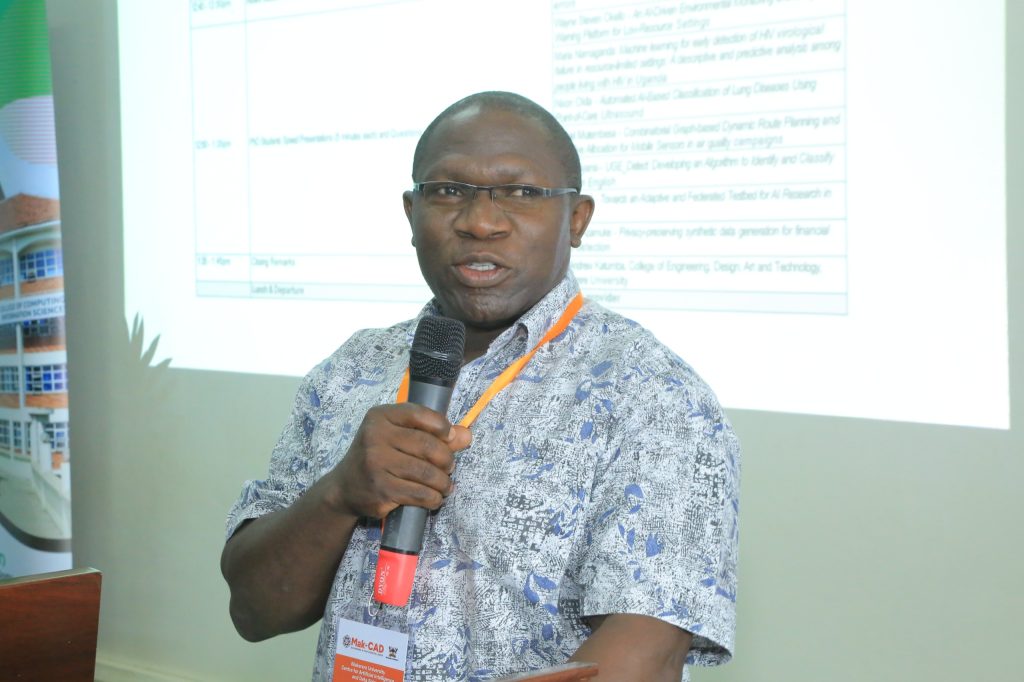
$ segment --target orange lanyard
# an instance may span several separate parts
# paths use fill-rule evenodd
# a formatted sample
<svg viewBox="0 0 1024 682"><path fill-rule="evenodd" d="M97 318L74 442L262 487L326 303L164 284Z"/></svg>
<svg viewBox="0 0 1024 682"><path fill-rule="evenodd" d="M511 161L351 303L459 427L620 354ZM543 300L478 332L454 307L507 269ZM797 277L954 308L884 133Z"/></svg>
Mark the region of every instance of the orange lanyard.
<svg viewBox="0 0 1024 682"><path fill-rule="evenodd" d="M480 413L498 393L511 383L538 350L544 345L565 331L572 320L581 308L584 300L582 293L578 293L568 305L559 319L548 331L535 347L515 361L497 377L459 423L460 426L469 427ZM409 385L409 371L407 368L398 390L396 401L400 403L407 401Z"/></svg>

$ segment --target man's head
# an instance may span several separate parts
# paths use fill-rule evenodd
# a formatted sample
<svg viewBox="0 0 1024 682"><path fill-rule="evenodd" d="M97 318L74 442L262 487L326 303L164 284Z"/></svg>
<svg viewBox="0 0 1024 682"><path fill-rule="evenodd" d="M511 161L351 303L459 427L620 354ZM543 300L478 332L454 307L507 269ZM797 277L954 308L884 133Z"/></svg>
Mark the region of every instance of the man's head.
<svg viewBox="0 0 1024 682"><path fill-rule="evenodd" d="M470 109L490 108L518 114L539 123L548 133L550 142L565 171L566 186L582 191L582 177L580 159L576 148L568 133L552 114L531 100L515 93L498 91L489 91L474 94L455 102L439 114L426 128L420 138L413 156L412 176L415 183L421 181L421 172L425 157L428 152L433 134L439 125L453 116Z"/></svg>
<svg viewBox="0 0 1024 682"><path fill-rule="evenodd" d="M420 191L404 193L404 202L423 275L446 315L464 321L470 332L500 332L540 300L562 279L568 268L570 247L578 246L592 214L593 199L580 194L580 164L575 148L562 126L545 110L522 96L499 92L473 95L449 107L430 124L418 143L413 164L413 183L449 181L480 186L527 185L564 191L523 204L515 198L534 190L513 190L507 202L499 189L496 204L488 190L479 190L471 201L468 197L474 191L445 186L432 197Z"/></svg>

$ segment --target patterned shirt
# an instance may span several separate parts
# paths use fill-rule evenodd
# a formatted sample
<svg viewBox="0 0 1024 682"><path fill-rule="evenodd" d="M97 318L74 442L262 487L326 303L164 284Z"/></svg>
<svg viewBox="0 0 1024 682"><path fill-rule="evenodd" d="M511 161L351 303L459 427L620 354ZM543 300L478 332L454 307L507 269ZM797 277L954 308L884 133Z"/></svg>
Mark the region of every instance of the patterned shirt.
<svg viewBox="0 0 1024 682"><path fill-rule="evenodd" d="M713 393L693 370L639 325L588 300L564 333L540 349L511 385L496 396L472 425L473 445L456 455L455 491L429 519L409 607L368 609L380 536L379 520L359 523L339 567L324 613L313 680L331 680L339 616L409 633L407 681L482 680L562 663L589 637L586 616L617 613L649 615L694 633L688 664L713 665L730 659L734 641L740 452L738 442ZM302 381L290 420L273 452L267 480L248 481L228 517L229 536L242 522L288 506L343 457L369 407L394 401L419 317L386 329L359 331ZM506 366L535 346L580 289L571 273L543 299L494 341L486 354L461 369L447 418L455 424ZM433 301L419 315L439 314Z"/></svg>

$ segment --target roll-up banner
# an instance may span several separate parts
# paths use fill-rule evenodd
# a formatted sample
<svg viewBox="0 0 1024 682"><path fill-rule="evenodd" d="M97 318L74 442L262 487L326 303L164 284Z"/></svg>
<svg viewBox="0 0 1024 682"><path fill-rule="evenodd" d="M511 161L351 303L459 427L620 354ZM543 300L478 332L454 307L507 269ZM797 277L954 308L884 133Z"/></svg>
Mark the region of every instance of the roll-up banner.
<svg viewBox="0 0 1024 682"><path fill-rule="evenodd" d="M0 0L0 579L71 568L70 464L67 368L61 226L50 56L44 0Z"/></svg>

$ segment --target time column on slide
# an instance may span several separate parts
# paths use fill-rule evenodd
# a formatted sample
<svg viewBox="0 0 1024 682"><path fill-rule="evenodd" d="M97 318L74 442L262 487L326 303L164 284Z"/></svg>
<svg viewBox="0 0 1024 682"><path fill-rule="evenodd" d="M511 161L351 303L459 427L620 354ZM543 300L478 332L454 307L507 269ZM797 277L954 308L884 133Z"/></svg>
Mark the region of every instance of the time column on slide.
<svg viewBox="0 0 1024 682"><path fill-rule="evenodd" d="M244 0L194 0L190 5L193 136L195 261L197 296L246 297L250 295L250 224L247 58L248 39Z"/></svg>

